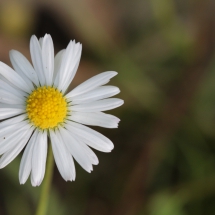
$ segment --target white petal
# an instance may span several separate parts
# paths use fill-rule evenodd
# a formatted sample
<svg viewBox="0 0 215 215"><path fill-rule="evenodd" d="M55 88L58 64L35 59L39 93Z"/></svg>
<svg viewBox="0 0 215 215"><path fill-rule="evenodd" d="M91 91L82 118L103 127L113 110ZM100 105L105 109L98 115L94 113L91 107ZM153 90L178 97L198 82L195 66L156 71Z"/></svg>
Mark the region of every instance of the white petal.
<svg viewBox="0 0 215 215"><path fill-rule="evenodd" d="M54 68L54 48L52 39L50 35L46 34L43 39L42 44L42 53L43 69L45 76L46 80L46 84L49 86L53 85L52 84Z"/></svg>
<svg viewBox="0 0 215 215"><path fill-rule="evenodd" d="M102 86L83 94L77 96L73 98L69 99L68 100L72 102L72 105L77 104L87 103L98 100L107 98L115 95L119 93L120 91L118 87L112 86Z"/></svg>
<svg viewBox="0 0 215 215"><path fill-rule="evenodd" d="M32 127L29 124L25 125L26 126L16 128L13 132L0 137L0 155L4 154L6 151L10 150L16 146L24 137L27 129L28 130Z"/></svg>
<svg viewBox="0 0 215 215"><path fill-rule="evenodd" d="M110 152L114 147L113 143L106 137L98 132L92 129L80 124L74 122L68 121L66 121L65 128L69 130L72 134L80 137L85 143L91 147L96 149L97 150L105 152Z"/></svg>
<svg viewBox="0 0 215 215"><path fill-rule="evenodd" d="M24 152L20 163L19 174L19 178L20 184L24 184L28 178L30 174L32 165L32 161L33 151L34 144L36 144L36 140L37 140L38 133L37 129L36 129L29 142L26 147Z"/></svg>
<svg viewBox="0 0 215 215"><path fill-rule="evenodd" d="M20 53L20 52L13 50L12 49L9 53L11 62L13 66L16 71L21 71L18 73L22 73L24 74L37 86L39 85L39 81L36 73L34 69L30 63L25 57L25 56Z"/></svg>
<svg viewBox="0 0 215 215"><path fill-rule="evenodd" d="M110 99L105 99L97 101L89 102L91 103L82 104L71 106L71 110L73 111L84 112L91 112L104 111L113 109L122 105L124 102L123 100L116 98L108 98Z"/></svg>
<svg viewBox="0 0 215 215"><path fill-rule="evenodd" d="M39 43L42 49L42 47L44 37L40 37L39 42Z"/></svg>
<svg viewBox="0 0 215 215"><path fill-rule="evenodd" d="M13 57L12 58L10 53L9 52L10 59L15 71L18 73L16 74L19 74L21 78L25 81L31 91L35 88L34 87L31 81L25 73L20 69L15 60ZM15 59L18 60L19 60L19 58Z"/></svg>
<svg viewBox="0 0 215 215"><path fill-rule="evenodd" d="M76 60L75 64L74 62L74 67L72 71L74 72L70 73L70 77L69 75L68 77L63 84L63 89L62 87L63 94L66 91L73 79L76 73L79 66L80 61L81 57L82 49L82 45L77 46L76 44L75 48L74 53L75 51L75 55L74 57Z"/></svg>
<svg viewBox="0 0 215 215"><path fill-rule="evenodd" d="M95 126L97 126L109 128L117 128L119 123L120 119L112 115L103 113L101 112L95 112L91 113L85 112L74 112L74 110L71 114L71 116L68 116L67 119L83 124Z"/></svg>
<svg viewBox="0 0 215 215"><path fill-rule="evenodd" d="M91 162L88 156L86 156L85 152L79 143L79 141L72 136L70 132L63 128L61 128L60 131L61 136L64 141L65 144L67 148L72 155L75 159L82 167L84 169L88 172L90 173L93 170Z"/></svg>
<svg viewBox="0 0 215 215"><path fill-rule="evenodd" d="M25 135L24 136L17 144L17 145L10 150L8 151L1 157L0 162L0 168L3 168L4 167L12 161L20 152L24 147L29 139L32 133L33 129L34 128L30 128L25 131Z"/></svg>
<svg viewBox="0 0 215 215"><path fill-rule="evenodd" d="M3 76L10 82L25 92L30 92L30 88L27 84L22 78L22 77L18 74L11 68L2 62L0 62L0 74Z"/></svg>
<svg viewBox="0 0 215 215"><path fill-rule="evenodd" d="M0 109L3 108L7 108L11 109L9 108L14 109L21 109L25 110L26 113L26 105L24 104L9 104L1 103L0 101Z"/></svg>
<svg viewBox="0 0 215 215"><path fill-rule="evenodd" d="M76 66L77 62L79 62L81 54L82 45L79 43L75 44L75 41L70 41L63 56L61 64L59 71L59 82L58 89L61 90L65 91L65 86L64 88L65 82L67 82L68 80L72 81L72 80L75 75L77 70Z"/></svg>
<svg viewBox="0 0 215 215"><path fill-rule="evenodd" d="M63 56L65 52L65 49L64 49L60 51L59 51L55 57L54 62L54 69L53 82L55 83L55 87L58 87L59 83L59 71L61 64Z"/></svg>
<svg viewBox="0 0 215 215"><path fill-rule="evenodd" d="M32 62L34 66L36 72L41 86L43 86L47 83L46 82L44 74L42 58L42 54L41 47L38 40L34 34L31 38L30 43L30 50Z"/></svg>
<svg viewBox="0 0 215 215"><path fill-rule="evenodd" d="M90 160L90 161L93 165L97 165L99 162L99 161L95 153L84 143L81 139L76 137L77 140L78 138L79 144L82 148L84 151L86 155Z"/></svg>
<svg viewBox="0 0 215 215"><path fill-rule="evenodd" d="M73 98L75 96L80 95L96 88L97 87L101 86L109 82L110 79L116 75L117 75L117 72L111 71L107 71L109 72L104 72L97 75L89 79L78 86L71 91L66 95L68 99L69 98Z"/></svg>
<svg viewBox="0 0 215 215"><path fill-rule="evenodd" d="M9 125L0 129L0 145L1 145L8 141L8 139L14 135L14 133L18 133L15 131L19 131L23 129L22 128L29 125L30 126L28 122L26 121L21 121L21 122L14 124Z"/></svg>
<svg viewBox="0 0 215 215"><path fill-rule="evenodd" d="M1 103L12 104L24 104L25 102L25 98L23 97L19 97L2 89L0 89L0 101Z"/></svg>
<svg viewBox="0 0 215 215"><path fill-rule="evenodd" d="M25 92L20 90L21 89L15 88L13 88L15 87L11 85L7 80L8 79L5 79L2 75L0 78L0 88L5 90L17 96L22 97L26 97L29 95Z"/></svg>
<svg viewBox="0 0 215 215"><path fill-rule="evenodd" d="M26 111L25 109L11 108L0 108L0 120L1 120L17 115L25 112Z"/></svg>
<svg viewBox="0 0 215 215"><path fill-rule="evenodd" d="M56 131L50 130L50 135L52 147L53 152L56 164L61 175L64 179L65 181L72 180L70 181L75 180L75 171L74 162L71 155L70 154L61 138L60 134Z"/></svg>
<svg viewBox="0 0 215 215"><path fill-rule="evenodd" d="M6 120L2 122L0 122L0 129L7 127L5 126L15 125L15 124L20 122L24 120L24 118L25 120L27 116L25 114L21 114L23 115L20 115L16 117L14 117L10 119Z"/></svg>
<svg viewBox="0 0 215 215"><path fill-rule="evenodd" d="M38 135L37 139L34 145L33 151L32 162L32 167L31 180L32 186L39 186L41 183L44 177L46 164L47 152L47 132L45 131L43 132L39 132Z"/></svg>

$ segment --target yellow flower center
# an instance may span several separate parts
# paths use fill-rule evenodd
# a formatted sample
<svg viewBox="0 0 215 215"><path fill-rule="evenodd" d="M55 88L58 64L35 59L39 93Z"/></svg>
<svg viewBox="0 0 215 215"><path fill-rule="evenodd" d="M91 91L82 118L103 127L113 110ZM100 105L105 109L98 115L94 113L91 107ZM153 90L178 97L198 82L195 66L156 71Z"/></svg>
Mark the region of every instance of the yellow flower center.
<svg viewBox="0 0 215 215"><path fill-rule="evenodd" d="M53 128L57 126L60 123L64 122L67 112L67 103L61 92L60 92L56 89L52 87L48 87L44 86L43 87L39 87L32 92L29 96L26 101L27 102L26 109L28 116L30 120L35 126L40 128L43 129Z"/></svg>

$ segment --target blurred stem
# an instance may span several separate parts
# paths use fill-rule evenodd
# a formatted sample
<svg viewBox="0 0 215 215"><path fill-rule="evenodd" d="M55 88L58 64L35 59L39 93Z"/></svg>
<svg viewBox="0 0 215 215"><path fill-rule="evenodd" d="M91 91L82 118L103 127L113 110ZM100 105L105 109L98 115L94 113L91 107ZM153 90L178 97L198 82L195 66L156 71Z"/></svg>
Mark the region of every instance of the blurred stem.
<svg viewBox="0 0 215 215"><path fill-rule="evenodd" d="M46 174L42 185L40 197L36 213L36 215L44 215L46 214L49 200L50 188L52 179L54 162L53 158L53 154L51 149L51 145L49 141L48 159L47 160Z"/></svg>

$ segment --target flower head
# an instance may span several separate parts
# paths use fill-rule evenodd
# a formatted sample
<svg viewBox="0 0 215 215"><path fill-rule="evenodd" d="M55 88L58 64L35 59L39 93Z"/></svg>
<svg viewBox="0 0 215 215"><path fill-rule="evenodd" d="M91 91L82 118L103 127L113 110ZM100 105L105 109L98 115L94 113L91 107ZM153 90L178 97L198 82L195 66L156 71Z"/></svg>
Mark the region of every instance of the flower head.
<svg viewBox="0 0 215 215"><path fill-rule="evenodd" d="M71 41L65 50L61 50L54 58L54 49L52 39L50 35L47 34L38 41L37 36L32 36L30 42L30 50L33 67L29 62L22 54L14 50L10 51L10 59L13 66L14 70L0 61L0 120L3 120L0 124L0 168L4 167L12 161L22 150L26 146L20 163L19 176L20 183L24 184L31 173L31 182L33 186L39 186L44 178L48 145L46 140L50 139L55 161L59 171L63 178L67 181L74 181L76 173L73 158L87 171L91 172L93 168L92 165L98 164L98 158L90 147L103 152L110 152L114 147L112 142L106 137L85 125L99 126L109 128L117 128L119 121L117 117L101 112L115 108L123 104L123 100L115 98L108 98L121 92L117 87L111 86L102 86L110 82L108 81L118 73L111 71L102 73L91 78L78 86L68 93L65 92L76 74L80 59L82 48L82 44Z"/></svg>

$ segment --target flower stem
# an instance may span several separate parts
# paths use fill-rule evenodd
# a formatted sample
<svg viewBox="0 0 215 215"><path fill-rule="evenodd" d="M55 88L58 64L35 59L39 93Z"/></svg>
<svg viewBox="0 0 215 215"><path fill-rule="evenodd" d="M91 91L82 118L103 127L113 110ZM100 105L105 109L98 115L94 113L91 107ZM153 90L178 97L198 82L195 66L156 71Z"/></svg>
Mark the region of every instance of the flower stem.
<svg viewBox="0 0 215 215"><path fill-rule="evenodd" d="M49 145L48 154L46 170L46 174L44 180L42 184L41 192L39 202L37 208L36 215L46 215L47 210L48 206L50 190L51 183L52 179L53 171L54 164L53 155L50 142L49 141L48 147Z"/></svg>

